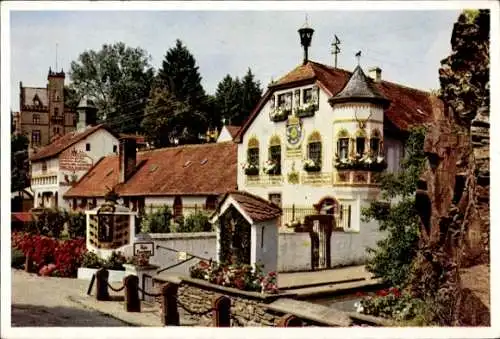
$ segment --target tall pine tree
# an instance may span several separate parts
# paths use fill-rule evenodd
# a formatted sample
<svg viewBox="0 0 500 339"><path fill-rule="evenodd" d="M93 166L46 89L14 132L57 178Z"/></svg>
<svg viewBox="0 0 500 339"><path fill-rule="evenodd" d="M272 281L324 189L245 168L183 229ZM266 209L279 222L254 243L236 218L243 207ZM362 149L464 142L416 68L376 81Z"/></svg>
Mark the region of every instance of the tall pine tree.
<svg viewBox="0 0 500 339"><path fill-rule="evenodd" d="M262 92L259 81L255 81L255 77L250 68L249 68L246 74L241 80L237 77L233 79L229 74L225 76L221 82L218 85L215 97L218 110L227 123L234 125L242 125L255 107L259 100Z"/></svg>

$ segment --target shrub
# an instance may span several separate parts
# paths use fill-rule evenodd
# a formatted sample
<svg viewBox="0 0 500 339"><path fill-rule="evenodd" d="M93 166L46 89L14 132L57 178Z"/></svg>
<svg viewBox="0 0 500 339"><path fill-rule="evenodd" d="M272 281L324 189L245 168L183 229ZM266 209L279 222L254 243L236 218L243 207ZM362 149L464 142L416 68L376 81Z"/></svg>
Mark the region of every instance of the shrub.
<svg viewBox="0 0 500 339"><path fill-rule="evenodd" d="M70 238L85 237L86 237L86 217L84 213L80 212L74 213L75 212L71 212L67 214L67 219L68 233Z"/></svg>
<svg viewBox="0 0 500 339"><path fill-rule="evenodd" d="M93 252L89 251L88 251L82 256L82 260L81 267L90 268L99 268L103 267L104 263L104 261Z"/></svg>
<svg viewBox="0 0 500 339"><path fill-rule="evenodd" d="M423 318L426 318L427 308L423 300L413 297L410 293L402 292L396 288L390 288L390 289L378 291L375 296L370 296L361 300L357 305L357 311L360 313L386 318L398 321L414 321L421 322Z"/></svg>
<svg viewBox="0 0 500 339"><path fill-rule="evenodd" d="M23 252L20 250L16 248L12 247L11 250L11 267L16 268L23 268L26 258Z"/></svg>
<svg viewBox="0 0 500 339"><path fill-rule="evenodd" d="M118 252L113 251L110 257L104 262L103 267L104 267L109 270L125 270L125 269L123 265L127 262L127 258L120 253Z"/></svg>
<svg viewBox="0 0 500 339"><path fill-rule="evenodd" d="M170 233L170 225L172 218L172 214L171 209L165 205L160 208L154 212L149 213L144 215L141 219L141 232L146 233Z"/></svg>
<svg viewBox="0 0 500 339"><path fill-rule="evenodd" d="M44 208L34 215L34 221L29 225L28 230L31 233L58 238L63 230L65 222L67 221L66 213L62 211L55 209L48 209Z"/></svg>
<svg viewBox="0 0 500 339"><path fill-rule="evenodd" d="M197 211L192 214L188 215L184 220L178 227L177 232L208 232L212 230L212 226L209 220L209 216L205 213L200 211Z"/></svg>

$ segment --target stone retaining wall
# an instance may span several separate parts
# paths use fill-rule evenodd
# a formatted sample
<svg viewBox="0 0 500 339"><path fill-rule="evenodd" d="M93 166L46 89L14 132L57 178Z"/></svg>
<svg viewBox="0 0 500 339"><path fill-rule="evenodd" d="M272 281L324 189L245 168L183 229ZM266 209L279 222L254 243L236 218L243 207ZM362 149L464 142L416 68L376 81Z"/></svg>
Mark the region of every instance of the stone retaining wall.
<svg viewBox="0 0 500 339"><path fill-rule="evenodd" d="M178 301L188 309L193 312L202 313L212 308L212 303L219 295L225 295L231 299L231 315L235 317L237 321L232 320L232 327L241 326L250 327L254 326L265 327L272 327L276 326L279 320L284 314L278 313L268 309L264 304L273 302L277 297L258 297L258 293L241 291L246 295L237 295L238 292L230 291L234 289L220 287L226 289L226 293L213 289L205 288L194 286L188 282L182 281L179 286L178 293ZM211 324L213 314L209 314L201 316L190 314L191 318L197 321L201 326ZM156 290L166 281L154 280L153 286ZM179 310L182 310L182 306L178 305ZM157 302L161 302L158 297Z"/></svg>

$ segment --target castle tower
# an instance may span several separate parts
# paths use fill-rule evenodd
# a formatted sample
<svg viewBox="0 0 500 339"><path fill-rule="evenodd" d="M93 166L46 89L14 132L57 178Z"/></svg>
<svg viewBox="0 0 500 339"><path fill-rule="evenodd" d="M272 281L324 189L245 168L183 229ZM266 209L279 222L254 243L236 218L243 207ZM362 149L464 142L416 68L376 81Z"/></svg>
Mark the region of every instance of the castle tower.
<svg viewBox="0 0 500 339"><path fill-rule="evenodd" d="M333 127L333 134L336 148L335 165L336 174L334 179L337 184L342 184L358 186L370 186L376 183L374 173L384 170L386 166L383 150L383 137L384 109L390 105L390 101L382 95L376 87L373 81L366 76L358 64L345 87L335 96L329 99L335 117Z"/></svg>
<svg viewBox="0 0 500 339"><path fill-rule="evenodd" d="M49 140L52 140L55 136L64 134L65 117L64 106L64 86L65 74L63 70L60 72L53 72L49 67L47 90L49 105Z"/></svg>

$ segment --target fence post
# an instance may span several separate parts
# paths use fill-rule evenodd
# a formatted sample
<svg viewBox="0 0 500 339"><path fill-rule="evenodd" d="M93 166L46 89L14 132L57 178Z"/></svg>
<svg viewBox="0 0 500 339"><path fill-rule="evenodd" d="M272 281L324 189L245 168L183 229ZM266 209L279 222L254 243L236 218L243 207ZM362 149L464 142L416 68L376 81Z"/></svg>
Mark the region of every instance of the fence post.
<svg viewBox="0 0 500 339"><path fill-rule="evenodd" d="M106 301L110 299L109 294L108 287L108 283L109 273L105 268L101 268L95 273L96 279L96 299L102 301Z"/></svg>
<svg viewBox="0 0 500 339"><path fill-rule="evenodd" d="M26 256L25 265L25 271L29 273L33 272L33 260L32 260L30 251L29 250Z"/></svg>
<svg viewBox="0 0 500 339"><path fill-rule="evenodd" d="M224 296L218 296L213 302L213 327L230 327L230 320L231 316L230 311L231 301L228 297Z"/></svg>
<svg viewBox="0 0 500 339"><path fill-rule="evenodd" d="M162 306L161 314L162 324L165 326L179 326L180 322L178 310L177 305L177 298L178 284L172 283L170 282L162 286L161 291L162 296L161 308Z"/></svg>
<svg viewBox="0 0 500 339"><path fill-rule="evenodd" d="M302 320L294 315L291 314L287 314L280 318L280 319L277 326L280 327L303 327Z"/></svg>
<svg viewBox="0 0 500 339"><path fill-rule="evenodd" d="M141 303L139 297L139 278L134 275L129 275L124 278L123 283L125 287L125 310L128 312L140 312L141 308Z"/></svg>

